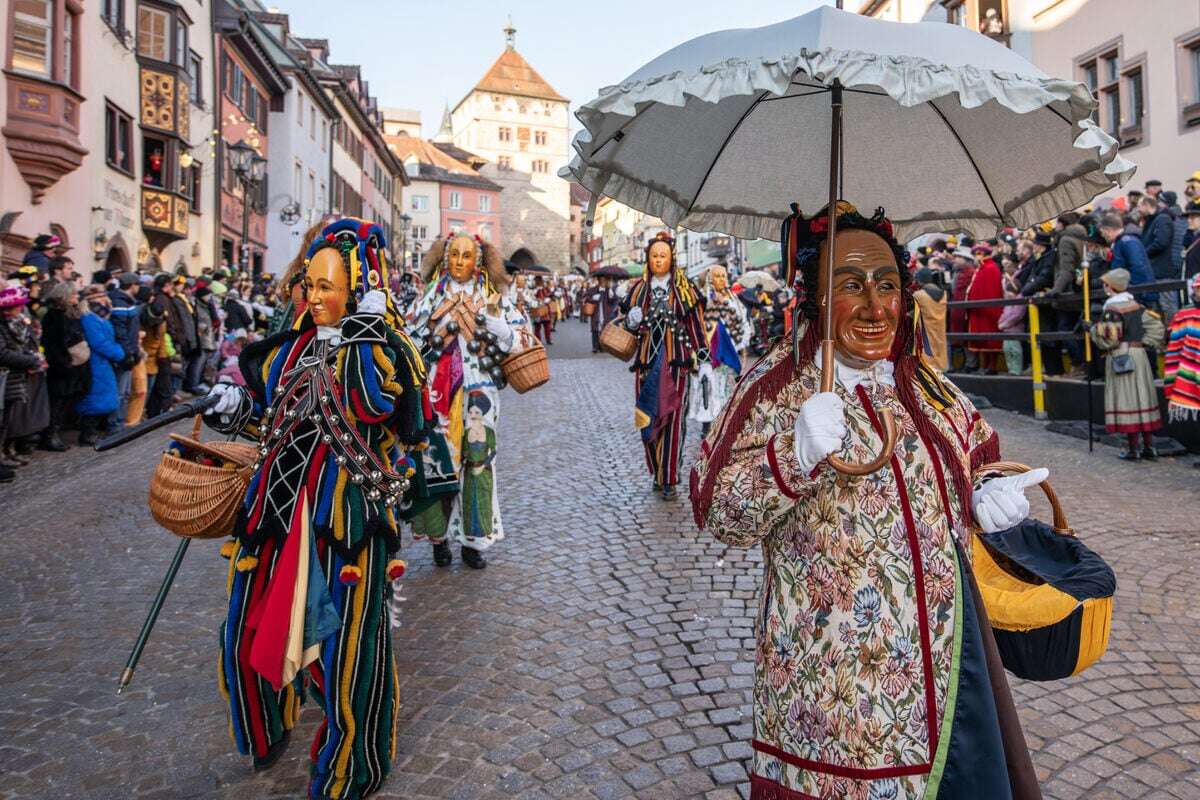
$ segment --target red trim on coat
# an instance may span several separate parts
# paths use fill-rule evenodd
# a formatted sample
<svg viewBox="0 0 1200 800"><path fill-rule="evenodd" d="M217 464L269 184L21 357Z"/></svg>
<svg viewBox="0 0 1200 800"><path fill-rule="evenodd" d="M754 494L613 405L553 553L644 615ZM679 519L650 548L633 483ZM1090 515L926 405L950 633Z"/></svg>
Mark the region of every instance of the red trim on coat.
<svg viewBox="0 0 1200 800"><path fill-rule="evenodd" d="M750 779L751 791L749 800L821 800L815 796L787 788L776 782L762 776L751 774Z"/></svg>
<svg viewBox="0 0 1200 800"><path fill-rule="evenodd" d="M756 739L751 742L753 750L764 753L792 766L809 771L855 780L873 780L912 775L928 774L931 770L931 764L923 764L874 768L859 768L814 761L798 757L768 743Z"/></svg>
<svg viewBox="0 0 1200 800"><path fill-rule="evenodd" d="M799 493L793 491L786 483L779 467L774 445L777 434L773 434L766 443L767 459L771 472L780 491L787 497L792 500L796 500L800 497Z"/></svg>
<svg viewBox="0 0 1200 800"><path fill-rule="evenodd" d="M936 704L928 615L922 558L913 515L899 462L893 451L890 462L898 492L907 532L907 537L913 561L914 579L918 598L917 607L922 653L922 664L925 680L924 692L927 706L927 720L929 755L931 761L935 758L938 738L938 710ZM868 394L860 383L856 390L877 434L883 439L883 428Z"/></svg>

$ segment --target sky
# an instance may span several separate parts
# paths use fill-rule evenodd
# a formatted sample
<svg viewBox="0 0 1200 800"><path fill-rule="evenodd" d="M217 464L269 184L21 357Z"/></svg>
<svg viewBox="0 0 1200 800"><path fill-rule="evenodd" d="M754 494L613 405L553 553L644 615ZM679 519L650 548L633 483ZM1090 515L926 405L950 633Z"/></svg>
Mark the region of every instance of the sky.
<svg viewBox="0 0 1200 800"><path fill-rule="evenodd" d="M419 109L426 138L437 132L445 102L453 107L479 80L505 47L503 30L510 15L516 30L516 48L557 91L570 99L572 111L596 96L600 87L616 83L659 54L698 35L724 29L762 26L803 14L828 0L602 0L598 2L551 0L355 0L263 0L265 4L289 14L291 31L302 37L329 38L333 63L360 64L379 105Z"/></svg>

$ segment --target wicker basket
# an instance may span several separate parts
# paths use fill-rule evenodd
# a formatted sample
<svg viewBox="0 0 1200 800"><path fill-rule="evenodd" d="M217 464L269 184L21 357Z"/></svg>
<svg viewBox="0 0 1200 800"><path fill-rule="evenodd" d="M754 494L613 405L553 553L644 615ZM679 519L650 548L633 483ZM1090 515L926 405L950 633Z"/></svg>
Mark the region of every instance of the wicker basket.
<svg viewBox="0 0 1200 800"><path fill-rule="evenodd" d="M174 434L170 437L177 446L164 453L151 479L149 494L149 508L154 519L166 529L182 537L204 539L230 536L234 520L253 472L256 448L251 444L232 442L203 443L197 440L198 424L191 438Z"/></svg>
<svg viewBox="0 0 1200 800"><path fill-rule="evenodd" d="M523 394L548 382L550 378L548 360L544 347L537 341L531 346L502 360L501 366L506 379L515 391Z"/></svg>
<svg viewBox="0 0 1200 800"><path fill-rule="evenodd" d="M591 318L597 311L597 303L592 301L584 301L582 308L582 318Z"/></svg>
<svg viewBox="0 0 1200 800"><path fill-rule="evenodd" d="M624 327L621 319L615 319L606 325L600 335L599 344L601 349L623 361L629 361L634 355L638 346L638 338Z"/></svg>

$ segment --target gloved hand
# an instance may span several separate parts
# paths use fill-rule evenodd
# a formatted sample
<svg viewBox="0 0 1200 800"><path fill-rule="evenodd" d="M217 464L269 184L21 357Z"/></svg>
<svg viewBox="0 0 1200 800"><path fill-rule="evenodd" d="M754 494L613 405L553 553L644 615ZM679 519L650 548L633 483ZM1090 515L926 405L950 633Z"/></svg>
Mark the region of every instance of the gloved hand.
<svg viewBox="0 0 1200 800"><path fill-rule="evenodd" d="M358 304L357 309L357 313L362 314L383 315L386 311L387 305L387 299L385 293L380 290L373 290L366 293L363 298Z"/></svg>
<svg viewBox="0 0 1200 800"><path fill-rule="evenodd" d="M505 319L496 316L485 316L485 326L489 333L496 337L497 343L501 350L506 351L511 347L513 332L512 328Z"/></svg>
<svg viewBox="0 0 1200 800"><path fill-rule="evenodd" d="M983 532L992 533L1013 527L1028 517L1030 507L1028 499L1024 496L1024 489L1039 484L1048 477L1049 471L1045 467L1016 475L986 479L973 493L972 504L976 520Z"/></svg>
<svg viewBox="0 0 1200 800"><path fill-rule="evenodd" d="M631 329L638 327L642 323L644 316L641 308L637 306L633 306L629 311L626 317L626 327Z"/></svg>
<svg viewBox="0 0 1200 800"><path fill-rule="evenodd" d="M844 402L833 392L822 392L814 395L803 403L794 425L794 451L803 473L807 474L830 454L840 449L847 432L844 416Z"/></svg>
<svg viewBox="0 0 1200 800"><path fill-rule="evenodd" d="M210 390L207 397L218 397L216 404L205 410L205 414L212 415L230 415L237 411L241 404L242 392L240 387L232 383L216 383Z"/></svg>

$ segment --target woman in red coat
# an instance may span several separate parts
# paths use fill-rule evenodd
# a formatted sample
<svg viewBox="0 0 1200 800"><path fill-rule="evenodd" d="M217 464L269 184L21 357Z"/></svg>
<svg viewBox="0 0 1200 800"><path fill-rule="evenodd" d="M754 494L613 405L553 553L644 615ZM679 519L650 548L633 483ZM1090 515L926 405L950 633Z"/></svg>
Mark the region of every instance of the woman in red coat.
<svg viewBox="0 0 1200 800"><path fill-rule="evenodd" d="M979 243L971 251L978 267L965 294L968 301L998 300L1003 298L1002 272L992 257L992 248L984 243ZM994 306L967 309L968 333L999 333L999 320L1003 307ZM972 340L967 343L968 350L978 353L980 373L995 374L997 361L1002 350L1002 340Z"/></svg>

